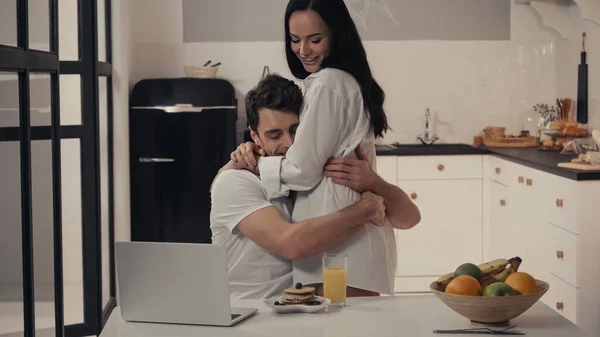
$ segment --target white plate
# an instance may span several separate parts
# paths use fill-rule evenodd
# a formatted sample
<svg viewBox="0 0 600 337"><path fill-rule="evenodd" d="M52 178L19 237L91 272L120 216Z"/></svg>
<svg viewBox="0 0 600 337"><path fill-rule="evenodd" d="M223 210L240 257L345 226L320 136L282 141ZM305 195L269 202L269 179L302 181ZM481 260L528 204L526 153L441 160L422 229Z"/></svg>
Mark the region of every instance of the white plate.
<svg viewBox="0 0 600 337"><path fill-rule="evenodd" d="M316 299L322 303L319 305L305 305L299 304L291 305L287 304L282 306L283 305L274 305L275 301L281 301L281 297L276 297L264 300L264 302L268 307L272 308L274 312L279 313L312 313L317 312L323 309L328 305L332 303L330 300L324 297L316 296Z"/></svg>

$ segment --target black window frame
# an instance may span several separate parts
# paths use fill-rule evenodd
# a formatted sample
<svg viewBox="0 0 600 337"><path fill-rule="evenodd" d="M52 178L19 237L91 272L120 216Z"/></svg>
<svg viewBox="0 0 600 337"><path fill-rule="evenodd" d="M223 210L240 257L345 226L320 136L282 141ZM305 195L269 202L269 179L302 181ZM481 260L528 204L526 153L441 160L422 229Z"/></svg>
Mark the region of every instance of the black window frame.
<svg viewBox="0 0 600 337"><path fill-rule="evenodd" d="M28 0L12 0L17 2L17 47L0 44L0 71L19 74L19 127L0 127L0 142L19 141L21 162L21 205L23 289L24 337L35 337L35 311L32 214L31 140L51 140L52 158L54 267L55 337L73 337L99 335L116 304L116 296L114 246L114 182L112 62L111 0L78 0L78 35L79 57L78 61L59 61L59 0L49 0L49 30L50 52L30 49L29 44ZM62 250L61 139L79 139L81 143L82 239L84 306L84 323L64 326L64 304ZM102 255L100 179L99 77L107 77L107 87L108 213L109 266L110 298L106 306L102 308ZM82 125L60 126L60 98L59 75L81 75ZM51 86L51 126L30 126L30 76L32 72L49 74ZM98 62L98 1L104 1L105 10L106 62Z"/></svg>

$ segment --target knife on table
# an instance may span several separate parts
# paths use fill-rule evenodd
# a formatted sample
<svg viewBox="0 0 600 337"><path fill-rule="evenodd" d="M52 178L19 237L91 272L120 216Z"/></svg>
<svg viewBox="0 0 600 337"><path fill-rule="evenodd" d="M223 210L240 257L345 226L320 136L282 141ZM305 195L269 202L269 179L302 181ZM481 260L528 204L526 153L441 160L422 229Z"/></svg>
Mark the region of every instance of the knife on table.
<svg viewBox="0 0 600 337"><path fill-rule="evenodd" d="M507 331L517 326L514 325L507 328L500 330L495 330L488 328L479 328L461 329L439 330L433 330L433 334L477 334L500 335L527 335L523 332L513 331Z"/></svg>

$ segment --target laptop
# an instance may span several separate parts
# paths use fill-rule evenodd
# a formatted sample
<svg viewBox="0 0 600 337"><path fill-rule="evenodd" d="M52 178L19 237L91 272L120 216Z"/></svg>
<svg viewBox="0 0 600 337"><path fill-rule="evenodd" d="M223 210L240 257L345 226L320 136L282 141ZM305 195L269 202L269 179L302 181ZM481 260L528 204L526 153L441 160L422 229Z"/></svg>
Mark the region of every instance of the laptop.
<svg viewBox="0 0 600 337"><path fill-rule="evenodd" d="M116 262L121 314L124 321L141 322L222 326L233 326L257 312L257 308L231 308L227 264L227 254L224 246L207 244L168 243L162 242L117 242L115 246Z"/></svg>

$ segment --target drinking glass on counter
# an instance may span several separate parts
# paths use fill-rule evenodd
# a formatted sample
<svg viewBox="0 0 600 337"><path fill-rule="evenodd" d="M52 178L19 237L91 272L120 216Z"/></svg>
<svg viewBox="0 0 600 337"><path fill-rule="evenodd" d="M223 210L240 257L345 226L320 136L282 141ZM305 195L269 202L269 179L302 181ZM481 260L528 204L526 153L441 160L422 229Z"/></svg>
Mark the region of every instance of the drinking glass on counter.
<svg viewBox="0 0 600 337"><path fill-rule="evenodd" d="M322 258L323 286L323 296L331 300L333 306L334 305L345 306L346 302L347 274L347 255L341 254L332 254L324 253Z"/></svg>

